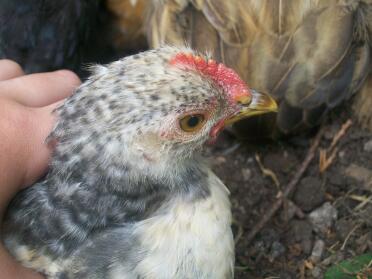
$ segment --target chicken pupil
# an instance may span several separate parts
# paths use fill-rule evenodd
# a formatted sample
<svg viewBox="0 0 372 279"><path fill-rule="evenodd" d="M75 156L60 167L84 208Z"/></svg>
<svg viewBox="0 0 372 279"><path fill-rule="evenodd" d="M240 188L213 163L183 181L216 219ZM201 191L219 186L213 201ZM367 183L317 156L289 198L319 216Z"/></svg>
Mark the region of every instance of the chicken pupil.
<svg viewBox="0 0 372 279"><path fill-rule="evenodd" d="M200 118L199 120L199 116L190 116L190 118L189 118L187 123L189 127L195 127L199 124Z"/></svg>

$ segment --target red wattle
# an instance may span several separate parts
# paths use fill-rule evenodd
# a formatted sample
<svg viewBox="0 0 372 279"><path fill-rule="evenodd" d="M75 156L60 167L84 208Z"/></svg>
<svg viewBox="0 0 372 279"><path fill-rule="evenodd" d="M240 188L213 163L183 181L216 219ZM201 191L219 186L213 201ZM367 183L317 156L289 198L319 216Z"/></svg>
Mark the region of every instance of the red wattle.
<svg viewBox="0 0 372 279"><path fill-rule="evenodd" d="M217 138L218 135L220 131L222 131L225 125L225 123L224 119L222 120L221 120L215 124L212 128L210 132L210 137L213 139Z"/></svg>

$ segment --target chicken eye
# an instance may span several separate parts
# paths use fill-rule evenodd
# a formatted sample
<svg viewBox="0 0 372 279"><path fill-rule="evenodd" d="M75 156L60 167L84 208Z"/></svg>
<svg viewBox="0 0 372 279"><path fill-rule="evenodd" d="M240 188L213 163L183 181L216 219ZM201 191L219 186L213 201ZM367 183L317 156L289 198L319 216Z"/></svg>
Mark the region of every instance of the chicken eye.
<svg viewBox="0 0 372 279"><path fill-rule="evenodd" d="M180 124L181 129L185 131L186 132L194 132L198 130L203 126L205 118L204 119L204 115L200 114L194 114L192 115L188 115L181 118L179 122Z"/></svg>

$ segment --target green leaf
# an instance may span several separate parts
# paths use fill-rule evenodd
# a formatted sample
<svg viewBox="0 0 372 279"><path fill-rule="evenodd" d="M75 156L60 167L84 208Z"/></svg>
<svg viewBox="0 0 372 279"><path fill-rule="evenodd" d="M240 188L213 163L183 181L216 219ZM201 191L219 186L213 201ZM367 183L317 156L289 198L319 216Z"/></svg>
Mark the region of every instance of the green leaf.
<svg viewBox="0 0 372 279"><path fill-rule="evenodd" d="M365 277L368 275L368 279L372 279L372 264L369 268L369 271L366 270L366 267L371 263L372 259L372 253L368 253L358 256L357 256L352 259L347 260L343 261L338 264L331 267L326 271L324 279L355 279L358 272L362 273Z"/></svg>

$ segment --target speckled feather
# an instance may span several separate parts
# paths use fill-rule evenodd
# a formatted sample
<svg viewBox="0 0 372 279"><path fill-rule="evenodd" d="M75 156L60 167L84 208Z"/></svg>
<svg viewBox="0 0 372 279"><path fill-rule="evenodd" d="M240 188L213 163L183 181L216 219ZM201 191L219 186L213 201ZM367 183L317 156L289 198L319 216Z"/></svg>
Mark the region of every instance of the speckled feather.
<svg viewBox="0 0 372 279"><path fill-rule="evenodd" d="M92 279L141 278L233 278L234 253L231 229L231 215L227 189L199 158L198 152L209 137L209 130L222 118L231 113L232 109L227 92L213 80L192 69L187 70L168 63L178 52L196 54L187 48L164 47L128 57L104 66L92 66L92 76L56 111L59 119L49 139L55 139L57 143L48 174L44 180L18 194L9 207L4 225L4 239L6 246L15 257L25 265L44 273L49 278L88 278ZM184 113L203 111L208 112L208 120L202 129L196 133L186 134L180 130L178 120Z"/></svg>

